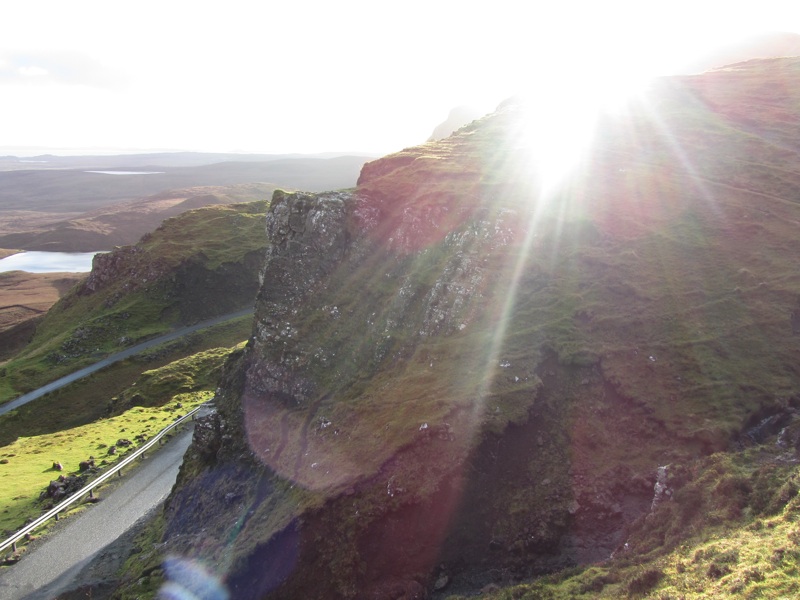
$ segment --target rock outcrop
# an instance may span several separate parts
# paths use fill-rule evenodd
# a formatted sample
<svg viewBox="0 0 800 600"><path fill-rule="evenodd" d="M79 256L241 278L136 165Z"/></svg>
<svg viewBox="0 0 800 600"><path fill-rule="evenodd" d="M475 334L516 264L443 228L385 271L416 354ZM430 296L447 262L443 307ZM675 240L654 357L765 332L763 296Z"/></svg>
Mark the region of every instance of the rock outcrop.
<svg viewBox="0 0 800 600"><path fill-rule="evenodd" d="M448 115L447 119L435 127L428 141L436 141L445 138L464 126L483 115L479 110L469 106L460 106L452 109Z"/></svg>

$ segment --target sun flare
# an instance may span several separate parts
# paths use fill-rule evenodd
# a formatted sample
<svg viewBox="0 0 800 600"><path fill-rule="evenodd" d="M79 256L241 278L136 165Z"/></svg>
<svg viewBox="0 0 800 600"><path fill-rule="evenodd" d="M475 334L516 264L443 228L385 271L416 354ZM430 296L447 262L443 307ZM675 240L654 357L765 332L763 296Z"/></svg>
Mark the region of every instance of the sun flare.
<svg viewBox="0 0 800 600"><path fill-rule="evenodd" d="M556 85L545 86L550 90L528 90L519 100L523 109L523 117L518 130L517 150L528 157L538 183L541 200L555 193L565 179L587 154L596 138L596 129L600 117L605 114L615 114L624 110L633 100L640 98L649 83L649 79L617 76L594 77L588 81L584 78L563 79Z"/></svg>

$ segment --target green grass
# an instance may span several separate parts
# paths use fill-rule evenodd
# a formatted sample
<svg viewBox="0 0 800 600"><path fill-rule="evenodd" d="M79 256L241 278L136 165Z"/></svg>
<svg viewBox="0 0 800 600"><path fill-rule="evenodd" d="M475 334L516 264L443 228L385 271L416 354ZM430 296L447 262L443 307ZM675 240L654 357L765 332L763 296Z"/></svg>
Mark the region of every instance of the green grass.
<svg viewBox="0 0 800 600"><path fill-rule="evenodd" d="M134 386L144 371L150 371L164 367L163 373L170 373L170 364L183 358L214 349L229 348L249 337L252 327L252 317L245 316L154 348L146 352L110 366L64 388L46 395L0 417L0 448L21 436L31 437L75 427L106 417L121 406L121 402L113 403L111 398L132 396L137 393ZM192 375L192 381L196 379L202 383L204 389L214 389L216 383L212 377L222 360L221 355L219 364L201 360L190 369L195 372L202 364L209 370ZM181 389L168 389L168 393L160 397L146 393L148 405L156 405L160 402L168 401L172 394L178 393ZM184 385L188 382L176 372L176 382ZM180 364L194 364L191 358ZM58 406L58 410L49 409L54 404ZM208 356L213 356L220 351L216 350ZM167 391L167 386L161 386L162 391Z"/></svg>
<svg viewBox="0 0 800 600"><path fill-rule="evenodd" d="M80 415L70 414L70 419L83 418L92 421L78 426L69 426L63 419L58 423L43 425L43 420L48 423L76 406L70 403L70 399L81 396L80 391L71 390L63 398L48 398L45 402L59 400L59 411L43 411L40 405L29 413L19 414L22 410L13 411L3 419L4 430L13 431L15 440L0 447L0 532L20 529L27 518L35 517L47 503L38 500L39 494L53 478L78 471L79 463L94 456L97 466L111 464L126 453L124 449L112 457L108 455L108 448L123 438L134 442L133 449L151 437L175 418L213 397L224 362L232 352L245 346L243 342L232 348L210 348L141 373L142 362L137 363L135 371L141 374L114 398L105 398L101 418L91 412ZM202 341L206 344L233 336L240 339L241 327L229 323L215 327ZM150 357L162 360L174 353L177 348L162 347L149 350ZM26 427L30 429L53 428L53 432L24 436L18 434ZM64 466L63 473L51 468L56 461ZM187 342L176 344L185 353ZM98 386L88 382L89 386L96 394ZM27 421L32 415L35 427ZM113 375L118 378L121 372L115 371Z"/></svg>
<svg viewBox="0 0 800 600"><path fill-rule="evenodd" d="M135 443L128 447L132 449L141 444L135 442L138 435L148 439L176 418L214 396L212 392L204 391L178 394L171 397L169 403L153 407L134 407L117 416L100 420L90 424L45 435L21 438L0 449L0 531L11 533L24 525L26 519L37 516L44 505L39 499L39 493L46 488L50 481L62 474L66 475L79 472L79 463L94 457L97 466L111 465L124 456L124 450L113 456L108 455L108 449L121 439L127 439ZM64 469L61 473L53 468L54 461L61 463Z"/></svg>
<svg viewBox="0 0 800 600"><path fill-rule="evenodd" d="M616 557L599 565L576 568L520 585L508 587L486 596L493 599L650 598L659 600L717 598L794 598L800 590L798 571L800 564L800 499L797 495L800 472L797 467L781 460L780 453L770 446L738 452L722 453L698 461L678 476L678 488L673 500L663 502L651 516L639 522L628 541L630 549L619 551Z"/></svg>
<svg viewBox="0 0 800 600"><path fill-rule="evenodd" d="M217 386L224 362L233 350L244 348L245 341L233 348L214 348L193 354L160 367L142 372L134 384L110 400L108 409L111 414L119 413L132 406L149 407L161 406L166 401L177 394L206 390L212 391Z"/></svg>

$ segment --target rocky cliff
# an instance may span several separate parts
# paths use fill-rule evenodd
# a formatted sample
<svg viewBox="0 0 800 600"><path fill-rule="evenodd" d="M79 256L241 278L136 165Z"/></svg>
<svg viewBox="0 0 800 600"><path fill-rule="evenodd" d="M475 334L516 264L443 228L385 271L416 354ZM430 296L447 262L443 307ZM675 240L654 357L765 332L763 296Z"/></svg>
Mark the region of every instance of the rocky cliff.
<svg viewBox="0 0 800 600"><path fill-rule="evenodd" d="M146 556L149 575L138 584L183 586L181 573L193 569L236 598L417 598L493 591L531 577L637 550L676 544L693 533L689 529L646 539L647 514L672 510L674 494L697 474L706 455L735 448L744 430L763 416L787 410L800 396L800 342L794 325L799 308L800 147L797 78L800 61L784 59L658 82L645 99L596 122L595 136L567 177L553 185L540 157L559 142L527 124L543 120L530 106L514 101L449 137L365 165L355 191L314 194L276 192L265 218L268 247L251 339L229 364L215 399L219 412L202 422L159 526L160 550ZM611 577L594 581L581 594L624 589ZM664 573L628 583L630 593L654 588ZM781 94L763 94L765 83L782 83Z"/></svg>

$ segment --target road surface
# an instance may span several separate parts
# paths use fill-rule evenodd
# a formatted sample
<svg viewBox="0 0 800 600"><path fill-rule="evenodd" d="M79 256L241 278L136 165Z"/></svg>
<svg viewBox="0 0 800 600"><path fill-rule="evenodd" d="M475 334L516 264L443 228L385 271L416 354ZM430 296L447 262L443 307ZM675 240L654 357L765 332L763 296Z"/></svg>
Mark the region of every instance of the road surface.
<svg viewBox="0 0 800 600"><path fill-rule="evenodd" d="M160 450L145 459L142 465L106 496L100 490L101 501L77 516L68 518L61 527L32 550L24 554L20 562L0 571L0 600L48 600L67 588L77 574L105 547L114 541L134 524L141 517L164 500L174 485L183 456L190 443L193 428L189 427Z"/></svg>
<svg viewBox="0 0 800 600"><path fill-rule="evenodd" d="M116 362L120 361L160 344L171 341L202 329L209 327L253 313L254 309L250 308L225 315L184 328L175 331L133 346L110 356L96 363L50 383L0 406L0 416L40 397L85 377Z"/></svg>

